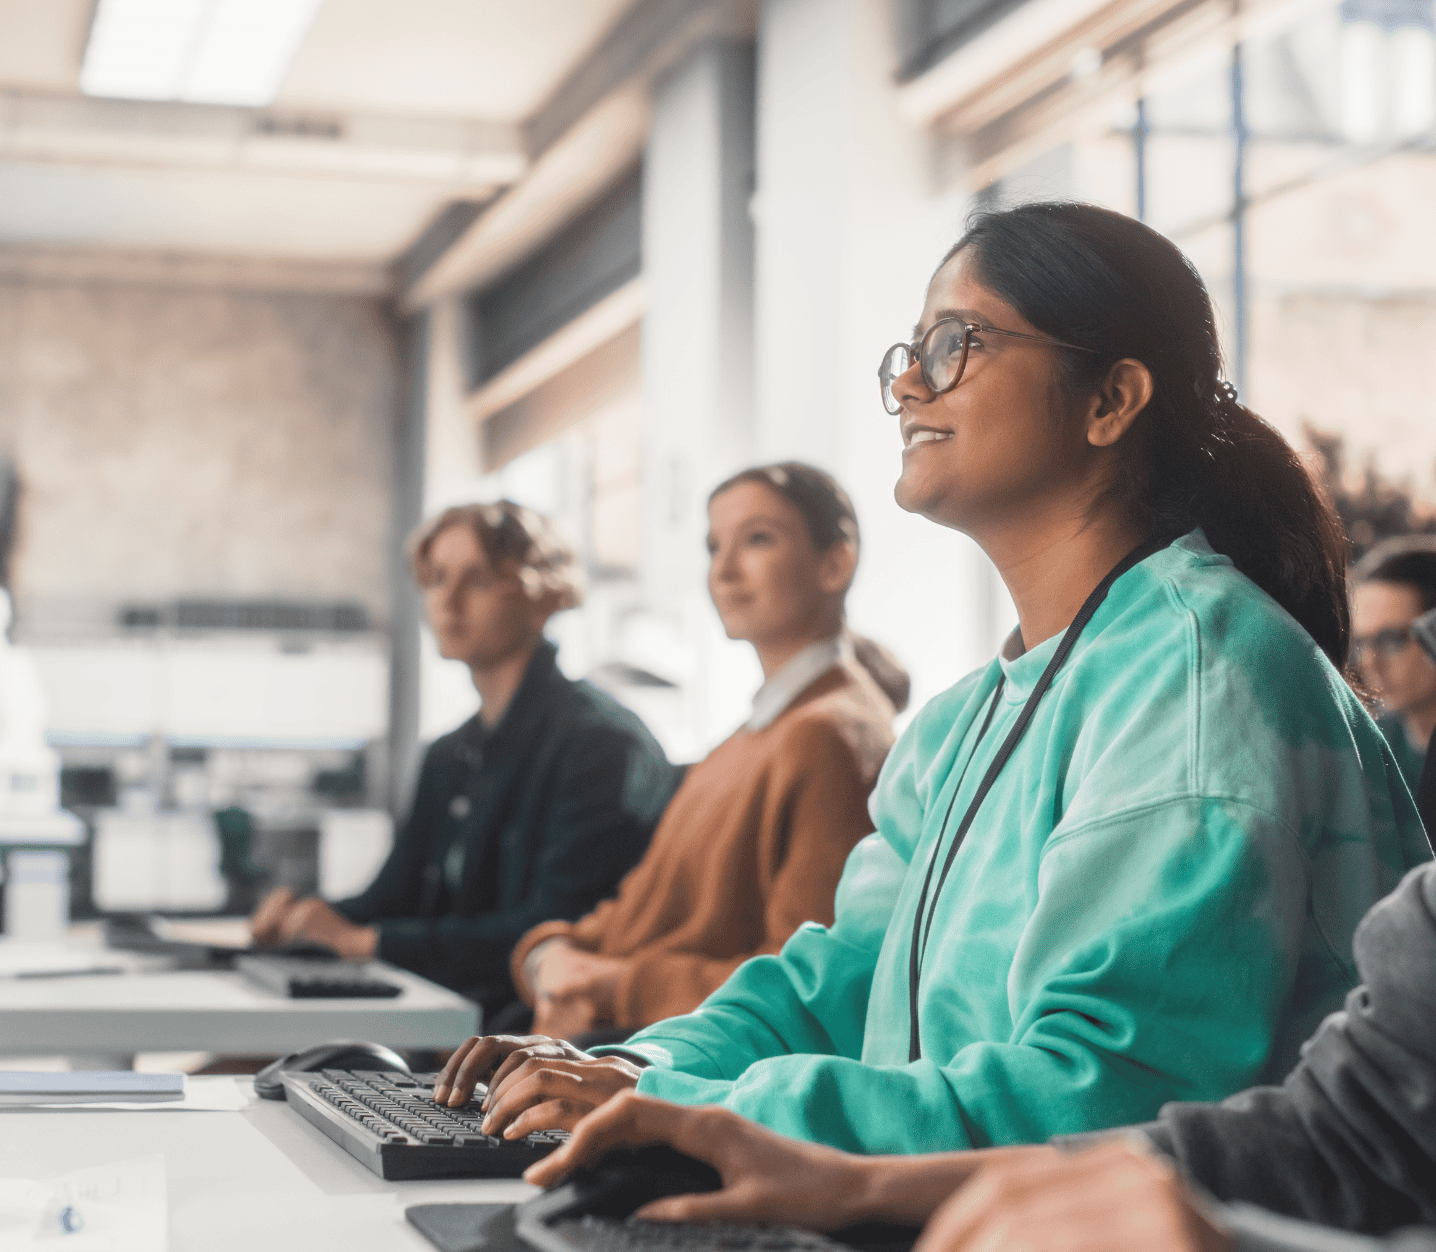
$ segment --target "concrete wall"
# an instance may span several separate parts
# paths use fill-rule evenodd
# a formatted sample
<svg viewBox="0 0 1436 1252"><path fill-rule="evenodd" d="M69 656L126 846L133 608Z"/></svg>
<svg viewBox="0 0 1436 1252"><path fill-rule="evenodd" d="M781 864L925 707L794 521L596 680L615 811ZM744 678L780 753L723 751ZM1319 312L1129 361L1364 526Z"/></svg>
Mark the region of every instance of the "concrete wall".
<svg viewBox="0 0 1436 1252"><path fill-rule="evenodd" d="M397 366L394 341L378 300L363 296L33 280L0 278L0 449L14 453L24 482L15 584L19 621L28 635L106 628L118 602L202 595L358 600L380 624L388 617L387 547Z"/></svg>

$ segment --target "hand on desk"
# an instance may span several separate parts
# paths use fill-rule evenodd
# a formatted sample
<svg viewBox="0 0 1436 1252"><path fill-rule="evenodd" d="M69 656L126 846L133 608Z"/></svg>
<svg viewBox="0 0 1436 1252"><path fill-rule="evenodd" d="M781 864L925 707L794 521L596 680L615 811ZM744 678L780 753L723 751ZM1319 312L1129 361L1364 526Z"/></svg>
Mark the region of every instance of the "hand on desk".
<svg viewBox="0 0 1436 1252"><path fill-rule="evenodd" d="M594 1057L561 1040L534 1035L471 1037L449 1059L435 1084L434 1099L439 1103L460 1106L472 1096L475 1086L489 1075L489 1093L483 1104L486 1115L483 1132L514 1139L541 1129L572 1129L580 1119L621 1091L636 1087L640 1068L618 1056Z"/></svg>
<svg viewBox="0 0 1436 1252"><path fill-rule="evenodd" d="M548 945L533 978L535 1002L534 1032L554 1038L572 1038L599 1025L611 1023L615 1016L615 989L625 962L583 951L565 940L556 940Z"/></svg>
<svg viewBox="0 0 1436 1252"><path fill-rule="evenodd" d="M260 904L251 920L251 932L255 943L263 945L305 940L327 945L341 957L352 960L370 960L377 952L378 934L376 928L354 925L315 896L298 901L288 888L280 887L270 892Z"/></svg>

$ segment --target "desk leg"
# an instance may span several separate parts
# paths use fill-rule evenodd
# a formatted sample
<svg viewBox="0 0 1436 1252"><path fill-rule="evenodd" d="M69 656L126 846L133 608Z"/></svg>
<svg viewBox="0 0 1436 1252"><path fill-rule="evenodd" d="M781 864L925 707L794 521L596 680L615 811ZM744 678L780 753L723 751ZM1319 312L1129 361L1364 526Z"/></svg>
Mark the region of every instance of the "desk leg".
<svg viewBox="0 0 1436 1252"><path fill-rule="evenodd" d="M134 1069L134 1053L77 1053L66 1056L71 1071L117 1071Z"/></svg>

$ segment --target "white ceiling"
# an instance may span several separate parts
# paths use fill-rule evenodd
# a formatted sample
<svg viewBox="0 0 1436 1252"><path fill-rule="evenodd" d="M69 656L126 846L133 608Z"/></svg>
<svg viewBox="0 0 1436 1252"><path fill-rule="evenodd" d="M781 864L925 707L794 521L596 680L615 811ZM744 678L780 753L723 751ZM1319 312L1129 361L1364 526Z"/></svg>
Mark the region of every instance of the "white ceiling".
<svg viewBox="0 0 1436 1252"><path fill-rule="evenodd" d="M117 165L85 167L0 161L0 241L58 245L97 245L118 249L350 262L387 260L400 253L437 210L433 186L414 182L302 177L223 170L141 169Z"/></svg>
<svg viewBox="0 0 1436 1252"><path fill-rule="evenodd" d="M280 92L276 105L469 116L518 121L534 113L560 81L607 32L632 0L325 0Z"/></svg>
<svg viewBox="0 0 1436 1252"><path fill-rule="evenodd" d="M490 186L454 177L393 176L390 172L336 174L333 169L200 168L176 146L176 160L167 161L161 132L144 160L113 151L101 157L60 146L26 152L15 145L16 94L75 96L92 0L0 0L0 245L41 244L369 262L384 262L402 253L446 202L457 197L484 198ZM531 116L633 3L628 0L325 0L272 108L277 112L513 122Z"/></svg>

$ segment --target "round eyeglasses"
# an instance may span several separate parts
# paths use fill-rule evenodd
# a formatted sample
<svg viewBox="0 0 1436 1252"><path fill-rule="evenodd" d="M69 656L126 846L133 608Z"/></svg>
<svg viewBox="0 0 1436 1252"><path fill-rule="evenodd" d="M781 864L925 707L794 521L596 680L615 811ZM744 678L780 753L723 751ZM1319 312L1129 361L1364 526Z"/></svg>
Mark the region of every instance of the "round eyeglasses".
<svg viewBox="0 0 1436 1252"><path fill-rule="evenodd" d="M1413 641L1412 631L1406 627L1386 628L1368 636L1352 636L1350 643L1350 652L1353 662L1359 665L1369 656L1378 656L1384 659L1391 659L1401 654Z"/></svg>
<svg viewBox="0 0 1436 1252"><path fill-rule="evenodd" d="M914 358L920 363L924 385L936 396L955 388L963 376L973 335L1001 335L1086 352L1095 350L1046 337L1017 332L965 321L960 318L945 318L935 323L923 336L920 343L898 343L889 348L882 358L878 373L884 407L889 414L898 415L903 408L892 389L895 380L910 369Z"/></svg>

